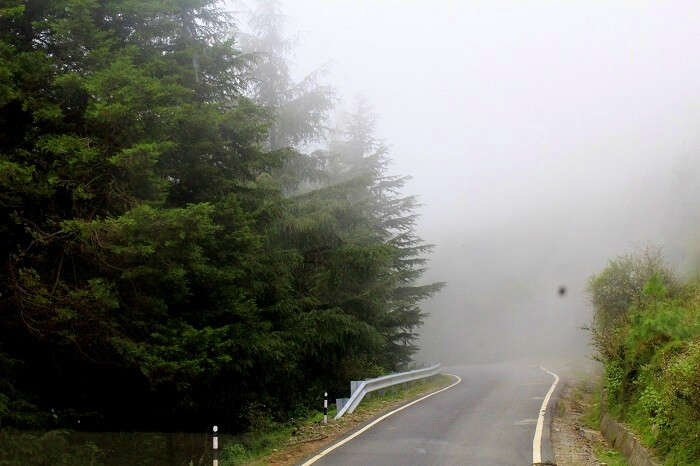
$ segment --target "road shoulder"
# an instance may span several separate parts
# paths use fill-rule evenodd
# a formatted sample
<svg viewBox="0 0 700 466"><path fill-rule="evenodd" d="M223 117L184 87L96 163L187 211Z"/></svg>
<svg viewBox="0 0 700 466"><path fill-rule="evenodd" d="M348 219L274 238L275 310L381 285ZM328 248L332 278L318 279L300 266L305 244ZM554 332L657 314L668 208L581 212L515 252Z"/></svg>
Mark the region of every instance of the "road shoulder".
<svg viewBox="0 0 700 466"><path fill-rule="evenodd" d="M401 389L394 391L387 390L383 395L373 394L369 399L365 399L352 414L347 414L337 421L330 418L327 426L316 422L312 425L302 426L294 433L287 443L272 453L249 464L258 465L271 465L284 466L302 463L316 454L368 425L387 413L413 402L429 394L436 392L453 384L456 380L454 376L441 374L422 381L415 382L409 385L407 389Z"/></svg>
<svg viewBox="0 0 700 466"><path fill-rule="evenodd" d="M611 466L622 466L627 464L623 457L606 442L599 430L599 401L595 396L595 379L589 379L583 380L574 378L563 381L561 393L554 406L551 433L555 462L556 466L597 466L604 464Z"/></svg>

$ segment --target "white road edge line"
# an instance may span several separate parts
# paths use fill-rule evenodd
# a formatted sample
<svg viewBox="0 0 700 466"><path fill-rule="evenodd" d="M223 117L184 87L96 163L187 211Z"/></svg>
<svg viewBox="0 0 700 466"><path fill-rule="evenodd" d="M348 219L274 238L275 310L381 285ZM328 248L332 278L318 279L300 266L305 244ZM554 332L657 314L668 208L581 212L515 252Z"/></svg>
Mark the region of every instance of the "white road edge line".
<svg viewBox="0 0 700 466"><path fill-rule="evenodd" d="M322 451L301 465L302 466L307 466L313 464L324 456L355 438L390 416L425 399L449 389L460 383L462 380L459 376L452 374L445 374L457 378L456 382L448 386L417 399L381 416L369 424L345 438Z"/></svg>
<svg viewBox="0 0 700 466"><path fill-rule="evenodd" d="M533 464L538 464L542 462L541 455L541 440L544 423L544 418L550 398L559 380L559 376L543 367L539 368L554 377L554 380L542 403L539 414L533 440Z"/></svg>

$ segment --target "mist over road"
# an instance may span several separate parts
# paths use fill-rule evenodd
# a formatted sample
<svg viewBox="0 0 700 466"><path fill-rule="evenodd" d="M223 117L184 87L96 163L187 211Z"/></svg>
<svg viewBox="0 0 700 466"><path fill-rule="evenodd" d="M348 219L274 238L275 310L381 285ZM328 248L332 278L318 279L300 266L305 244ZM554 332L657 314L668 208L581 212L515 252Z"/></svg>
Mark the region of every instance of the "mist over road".
<svg viewBox="0 0 700 466"><path fill-rule="evenodd" d="M300 76L328 63L327 78L350 106L355 94L363 95L376 111L378 136L389 144L393 171L413 177L406 187L422 204L416 231L436 246L424 280L448 282L445 289L424 304L425 323L420 332L418 362L475 363L545 355L552 350L578 357L589 353L588 334L578 329L592 320L585 290L588 278L599 271L612 256L656 245L680 273L694 272L700 263L698 200L700 196L700 159L697 155L700 108L700 61L687 59L696 54L700 28L700 2L687 0L669 2L504 0L500 2L365 0L351 2L283 1L294 29L302 32L294 70ZM555 292L561 284L570 290L564 299Z"/></svg>
<svg viewBox="0 0 700 466"><path fill-rule="evenodd" d="M448 390L418 403L389 417L354 439L318 460L315 465L521 465L532 464L533 435L542 401L552 383L552 377L533 363L504 363L500 364L458 366L447 368L445 372L462 377L462 382Z"/></svg>

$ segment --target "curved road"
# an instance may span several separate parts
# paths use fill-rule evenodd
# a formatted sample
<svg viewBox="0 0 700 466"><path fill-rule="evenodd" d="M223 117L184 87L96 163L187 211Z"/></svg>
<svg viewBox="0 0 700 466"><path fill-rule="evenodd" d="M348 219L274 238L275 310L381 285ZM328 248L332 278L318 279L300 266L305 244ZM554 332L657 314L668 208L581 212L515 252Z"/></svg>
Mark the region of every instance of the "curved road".
<svg viewBox="0 0 700 466"><path fill-rule="evenodd" d="M552 377L534 364L500 364L451 367L444 371L462 377L462 382L447 390L394 414L352 440L317 460L315 465L531 465L533 456L533 436L542 401L552 384Z"/></svg>

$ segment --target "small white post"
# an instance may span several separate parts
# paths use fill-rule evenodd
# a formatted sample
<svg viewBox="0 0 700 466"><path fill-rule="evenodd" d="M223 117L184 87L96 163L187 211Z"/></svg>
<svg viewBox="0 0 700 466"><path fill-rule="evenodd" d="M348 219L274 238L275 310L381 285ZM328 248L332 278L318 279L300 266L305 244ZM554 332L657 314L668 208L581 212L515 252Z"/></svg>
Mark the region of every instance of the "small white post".
<svg viewBox="0 0 700 466"><path fill-rule="evenodd" d="M213 445L213 466L218 466L219 462L218 447L218 426L214 425L213 428L212 447Z"/></svg>
<svg viewBox="0 0 700 466"><path fill-rule="evenodd" d="M326 424L327 424L328 420L328 415L327 417L328 409L328 393L326 392L324 392L324 416L323 423Z"/></svg>

